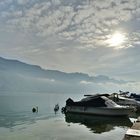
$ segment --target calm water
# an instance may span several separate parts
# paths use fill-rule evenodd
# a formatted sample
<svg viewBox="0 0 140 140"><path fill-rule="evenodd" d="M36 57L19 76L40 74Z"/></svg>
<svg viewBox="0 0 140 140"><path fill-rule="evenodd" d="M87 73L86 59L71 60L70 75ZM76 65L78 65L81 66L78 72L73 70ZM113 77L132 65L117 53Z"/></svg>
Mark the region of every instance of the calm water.
<svg viewBox="0 0 140 140"><path fill-rule="evenodd" d="M60 110L55 114L53 109L55 104L59 103L60 108L65 106L65 102L67 98L71 97L75 100L81 99L84 95L76 94L58 94L36 93L24 93L24 95L20 93L15 93L11 95L8 93L1 93L0 98L0 140L57 140L92 140L90 139L98 140L104 139L113 140L122 140L126 131L132 124L131 122L133 117L131 119L127 118L114 118L94 116L78 115L66 115L62 114ZM32 107L38 106L40 112L36 113L32 113Z"/></svg>

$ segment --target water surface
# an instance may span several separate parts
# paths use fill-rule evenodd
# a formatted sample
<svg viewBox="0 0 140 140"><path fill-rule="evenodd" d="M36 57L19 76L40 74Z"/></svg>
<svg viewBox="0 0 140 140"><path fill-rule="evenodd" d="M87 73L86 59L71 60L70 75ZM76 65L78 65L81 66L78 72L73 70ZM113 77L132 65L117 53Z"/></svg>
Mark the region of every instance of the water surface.
<svg viewBox="0 0 140 140"><path fill-rule="evenodd" d="M65 101L70 97L76 100L80 99L84 96L81 94L65 94L31 93L1 93L0 98L0 140L8 140L6 139L15 140L43 140L82 140L92 140L90 139L99 140L103 139L114 140L122 140L127 129L129 127L133 124L132 123L129 118L115 118L96 116L78 115L70 114L66 115L62 114L60 110L55 114L54 109L55 104L59 103L61 109L61 107L65 106ZM39 110L38 113L32 113L32 107L38 106Z"/></svg>

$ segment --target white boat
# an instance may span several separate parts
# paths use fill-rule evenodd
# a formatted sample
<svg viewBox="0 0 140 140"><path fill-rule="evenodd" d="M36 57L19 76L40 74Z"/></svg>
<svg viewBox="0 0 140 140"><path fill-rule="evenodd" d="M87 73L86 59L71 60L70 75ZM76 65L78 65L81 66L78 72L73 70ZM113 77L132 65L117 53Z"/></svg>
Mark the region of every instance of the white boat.
<svg viewBox="0 0 140 140"><path fill-rule="evenodd" d="M115 102L120 105L127 106L132 106L136 108L137 112L140 111L140 101L135 100L134 98L130 98L129 96L125 96L117 93L114 93L110 95L109 98Z"/></svg>
<svg viewBox="0 0 140 140"><path fill-rule="evenodd" d="M90 114L99 115L116 116L127 116L134 111L134 108L132 107L118 105L113 101L106 97L101 95L97 95L93 96L89 96L87 97L82 99L81 101L75 102L71 99L69 98L66 102L65 112L67 113L68 112L73 113Z"/></svg>

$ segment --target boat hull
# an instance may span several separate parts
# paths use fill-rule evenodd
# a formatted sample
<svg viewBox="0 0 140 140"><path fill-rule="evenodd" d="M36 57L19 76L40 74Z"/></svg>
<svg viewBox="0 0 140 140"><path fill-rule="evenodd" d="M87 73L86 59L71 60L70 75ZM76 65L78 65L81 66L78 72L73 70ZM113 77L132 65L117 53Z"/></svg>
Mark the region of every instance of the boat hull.
<svg viewBox="0 0 140 140"><path fill-rule="evenodd" d="M113 116L127 116L133 112L135 110L132 108L118 108L120 107L116 108L112 108L100 107L87 107L71 106L66 106L66 112L76 113L87 114L94 115L98 115Z"/></svg>

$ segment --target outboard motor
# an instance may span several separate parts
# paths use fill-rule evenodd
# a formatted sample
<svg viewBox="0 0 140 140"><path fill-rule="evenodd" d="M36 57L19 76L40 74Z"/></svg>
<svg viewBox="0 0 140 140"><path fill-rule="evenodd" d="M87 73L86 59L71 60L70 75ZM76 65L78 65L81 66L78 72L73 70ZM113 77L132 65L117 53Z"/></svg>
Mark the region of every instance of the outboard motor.
<svg viewBox="0 0 140 140"><path fill-rule="evenodd" d="M62 107L61 112L63 114L67 113L66 112L66 107Z"/></svg>

